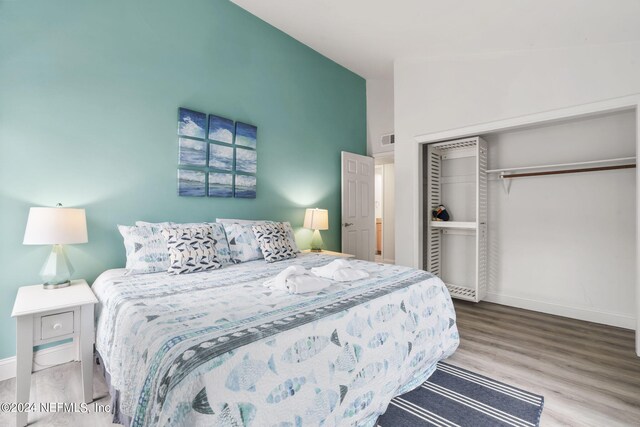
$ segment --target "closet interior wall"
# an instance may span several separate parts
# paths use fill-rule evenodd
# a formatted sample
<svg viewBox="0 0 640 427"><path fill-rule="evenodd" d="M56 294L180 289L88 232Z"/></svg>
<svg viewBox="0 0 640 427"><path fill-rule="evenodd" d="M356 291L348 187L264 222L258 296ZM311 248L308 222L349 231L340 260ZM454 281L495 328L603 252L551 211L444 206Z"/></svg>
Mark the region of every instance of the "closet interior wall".
<svg viewBox="0 0 640 427"><path fill-rule="evenodd" d="M498 177L489 181L489 279L488 299L513 305L527 305L547 311L557 310L569 316L632 328L635 320L635 169L629 169L513 179L508 195ZM594 160L635 156L635 112L631 111L575 120L511 132L484 135L489 145L489 169Z"/></svg>

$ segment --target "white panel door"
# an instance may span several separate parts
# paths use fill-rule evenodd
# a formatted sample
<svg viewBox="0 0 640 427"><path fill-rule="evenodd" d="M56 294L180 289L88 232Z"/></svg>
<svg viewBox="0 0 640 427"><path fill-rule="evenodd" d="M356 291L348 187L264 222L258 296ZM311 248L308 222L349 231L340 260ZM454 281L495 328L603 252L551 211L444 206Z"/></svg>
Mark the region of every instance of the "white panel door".
<svg viewBox="0 0 640 427"><path fill-rule="evenodd" d="M358 259L373 261L375 250L375 212L374 189L374 158L342 151L342 252L354 255Z"/></svg>

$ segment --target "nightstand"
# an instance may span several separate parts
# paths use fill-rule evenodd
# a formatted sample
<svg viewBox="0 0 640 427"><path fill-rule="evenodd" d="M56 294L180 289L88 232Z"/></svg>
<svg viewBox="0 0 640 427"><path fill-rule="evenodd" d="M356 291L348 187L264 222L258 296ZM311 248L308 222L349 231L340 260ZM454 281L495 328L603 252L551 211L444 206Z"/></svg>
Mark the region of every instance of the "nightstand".
<svg viewBox="0 0 640 427"><path fill-rule="evenodd" d="M25 404L29 402L33 355L33 346L45 344L71 338L78 343L77 359L81 361L83 388L83 402L88 403L93 402L93 346L95 338L94 333L94 306L98 301L85 280L74 280L69 287L57 289L45 289L40 285L20 287L13 308L12 317L16 318L17 325L16 370L16 402ZM16 425L20 427L27 425L28 412L17 412Z"/></svg>
<svg viewBox="0 0 640 427"><path fill-rule="evenodd" d="M304 253L319 254L330 255L345 258L354 258L355 256L351 254L344 253L325 250L318 252L311 251L310 249L306 249L308 250L303 250L300 252Z"/></svg>

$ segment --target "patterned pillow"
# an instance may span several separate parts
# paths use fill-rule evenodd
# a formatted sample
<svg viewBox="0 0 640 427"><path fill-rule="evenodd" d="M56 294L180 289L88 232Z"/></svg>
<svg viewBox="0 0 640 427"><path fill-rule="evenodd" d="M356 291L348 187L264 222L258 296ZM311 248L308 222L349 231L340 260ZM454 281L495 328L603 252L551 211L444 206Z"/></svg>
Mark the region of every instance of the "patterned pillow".
<svg viewBox="0 0 640 427"><path fill-rule="evenodd" d="M230 219L226 219L218 218L215 220L219 223L233 223L245 225L255 225L265 223L273 223L273 221L261 220L252 220ZM285 229L287 236L292 247L296 253L300 252L295 239L295 235L291 224L287 221L282 223Z"/></svg>
<svg viewBox="0 0 640 427"><path fill-rule="evenodd" d="M258 243L259 241L260 248L265 260L270 263L297 257L296 254L289 241L284 225L281 223L264 223L251 226Z"/></svg>
<svg viewBox="0 0 640 427"><path fill-rule="evenodd" d="M222 224L205 222L203 223L171 223L171 227L211 227L212 232L212 236L215 241L215 247L219 261L224 265L232 263L229 245L225 232L225 230Z"/></svg>
<svg viewBox="0 0 640 427"><path fill-rule="evenodd" d="M232 262L237 263L260 259L263 259L263 255L257 240L254 235L251 225L230 223L222 223L228 240L231 257Z"/></svg>
<svg viewBox="0 0 640 427"><path fill-rule="evenodd" d="M149 227L156 228L159 230L166 227L170 227L174 225L174 223L170 222L165 222L155 223L143 221L136 221L135 224L137 226L144 226Z"/></svg>
<svg viewBox="0 0 640 427"><path fill-rule="evenodd" d="M201 227L182 227L166 228L162 230L162 235L165 237L170 258L170 265L168 269L168 273L173 275L186 273L198 272L220 268L222 265L217 256L215 245L215 241L212 236L212 229L208 226Z"/></svg>
<svg viewBox="0 0 640 427"><path fill-rule="evenodd" d="M126 254L126 275L153 273L167 271L169 264L169 255L165 238L160 234L159 230L152 227L142 226L130 226L118 225L118 229L123 237Z"/></svg>

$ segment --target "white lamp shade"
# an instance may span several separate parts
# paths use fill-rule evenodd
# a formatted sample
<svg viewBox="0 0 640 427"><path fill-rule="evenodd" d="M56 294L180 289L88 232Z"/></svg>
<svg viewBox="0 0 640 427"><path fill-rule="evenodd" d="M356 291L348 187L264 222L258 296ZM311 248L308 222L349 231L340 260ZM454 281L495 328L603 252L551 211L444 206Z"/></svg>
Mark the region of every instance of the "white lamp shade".
<svg viewBox="0 0 640 427"><path fill-rule="evenodd" d="M328 219L328 211L324 209L310 208L306 209L303 227L315 230L329 230Z"/></svg>
<svg viewBox="0 0 640 427"><path fill-rule="evenodd" d="M88 240L85 211L85 209L56 207L32 207L30 210L24 237L23 244L28 245L40 245L73 244L86 243Z"/></svg>

